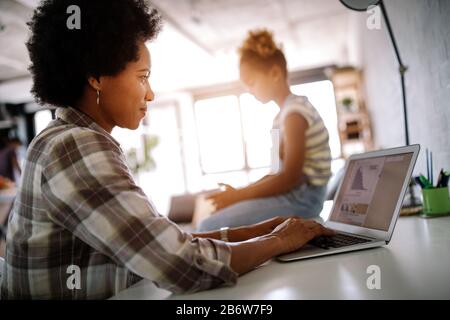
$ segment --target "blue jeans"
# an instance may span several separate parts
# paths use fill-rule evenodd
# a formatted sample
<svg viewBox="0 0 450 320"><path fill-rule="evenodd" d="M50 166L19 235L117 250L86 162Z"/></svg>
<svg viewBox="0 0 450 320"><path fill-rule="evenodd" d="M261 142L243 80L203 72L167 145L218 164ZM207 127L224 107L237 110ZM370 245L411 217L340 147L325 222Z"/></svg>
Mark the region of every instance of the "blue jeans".
<svg viewBox="0 0 450 320"><path fill-rule="evenodd" d="M288 192L280 195L243 201L220 210L201 222L198 231L209 231L218 229L222 227L234 227L253 224L278 216L298 216L307 219L315 218L319 215L322 209L326 194L326 186L314 186L306 184L302 184Z"/></svg>

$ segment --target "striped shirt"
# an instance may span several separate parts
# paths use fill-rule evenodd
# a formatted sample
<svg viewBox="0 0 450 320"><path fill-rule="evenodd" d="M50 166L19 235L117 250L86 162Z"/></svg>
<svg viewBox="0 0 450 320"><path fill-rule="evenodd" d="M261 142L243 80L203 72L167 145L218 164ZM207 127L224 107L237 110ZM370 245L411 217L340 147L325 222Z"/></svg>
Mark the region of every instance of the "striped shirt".
<svg viewBox="0 0 450 320"><path fill-rule="evenodd" d="M89 117L73 108L61 108L57 110L57 118L33 140L28 149L22 179L9 222L7 237L6 257L1 291L3 299L102 299L110 297L144 278L151 280L159 287L178 293L197 291L215 287L221 284L231 285L237 282L237 274L230 269L231 249L226 243L218 240L203 238L194 238L159 213L146 195L135 183L126 164L124 155L118 142Z"/></svg>
<svg viewBox="0 0 450 320"><path fill-rule="evenodd" d="M295 112L303 116L308 123L308 127L305 134L305 149L306 149L303 168L303 174L307 177L310 184L317 186L322 186L326 185L331 175L331 155L329 143L329 137L328 132L320 115L305 96L296 96L291 94L286 100L280 111L274 120L272 130L279 130L280 147L281 153L283 148L284 126L285 120L288 115ZM281 166L283 161L280 160Z"/></svg>

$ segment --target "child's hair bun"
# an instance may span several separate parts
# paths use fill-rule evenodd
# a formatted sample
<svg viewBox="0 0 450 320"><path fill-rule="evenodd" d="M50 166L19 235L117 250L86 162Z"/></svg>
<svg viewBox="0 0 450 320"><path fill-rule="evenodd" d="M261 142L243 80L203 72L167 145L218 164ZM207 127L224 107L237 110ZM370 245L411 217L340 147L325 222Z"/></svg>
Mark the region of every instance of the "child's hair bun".
<svg viewBox="0 0 450 320"><path fill-rule="evenodd" d="M240 55L242 56L242 54L249 51L258 55L263 58L267 58L275 54L276 51L279 50L273 39L272 33L265 29L261 29L259 30L249 31L248 35L243 44L239 50Z"/></svg>

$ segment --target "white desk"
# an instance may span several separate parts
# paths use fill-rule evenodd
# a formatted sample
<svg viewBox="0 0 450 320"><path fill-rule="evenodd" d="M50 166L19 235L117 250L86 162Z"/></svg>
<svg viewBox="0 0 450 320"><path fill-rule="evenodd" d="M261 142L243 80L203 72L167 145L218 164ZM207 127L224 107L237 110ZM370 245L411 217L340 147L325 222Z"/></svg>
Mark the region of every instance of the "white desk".
<svg viewBox="0 0 450 320"><path fill-rule="evenodd" d="M288 263L281 263L274 260L239 278L236 286L219 288L188 295L173 295L167 291L156 288L150 281L144 280L113 297L113 299L305 299L450 299L450 217L424 219L417 216L399 218L392 240L388 246L384 247ZM378 265L381 270L381 289L368 289L366 284L368 276L367 267L371 265ZM330 205L328 202L326 209L322 212L321 217L326 219Z"/></svg>

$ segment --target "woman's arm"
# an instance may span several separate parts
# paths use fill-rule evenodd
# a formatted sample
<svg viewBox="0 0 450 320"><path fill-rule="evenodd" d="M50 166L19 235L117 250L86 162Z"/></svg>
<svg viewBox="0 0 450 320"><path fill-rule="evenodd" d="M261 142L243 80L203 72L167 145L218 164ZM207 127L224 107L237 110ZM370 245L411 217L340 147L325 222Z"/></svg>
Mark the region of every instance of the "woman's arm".
<svg viewBox="0 0 450 320"><path fill-rule="evenodd" d="M275 217L252 225L242 226L228 229L228 242L239 242L244 241L271 233L275 228L290 217ZM219 240L221 239L219 231L209 231L211 232L192 233L193 237L218 239Z"/></svg>
<svg viewBox="0 0 450 320"><path fill-rule="evenodd" d="M231 269L240 274L250 271L275 256L293 251L298 249L314 238L321 235L330 236L334 234L334 232L313 221L308 221L295 217L290 218L282 217L277 217L255 225L229 229L230 242L228 244L231 248ZM218 231L213 231L192 235L198 237L211 237L215 239L219 239L220 235ZM252 230L259 232L265 232L257 236L251 237ZM237 237L244 237L244 239L237 241Z"/></svg>

